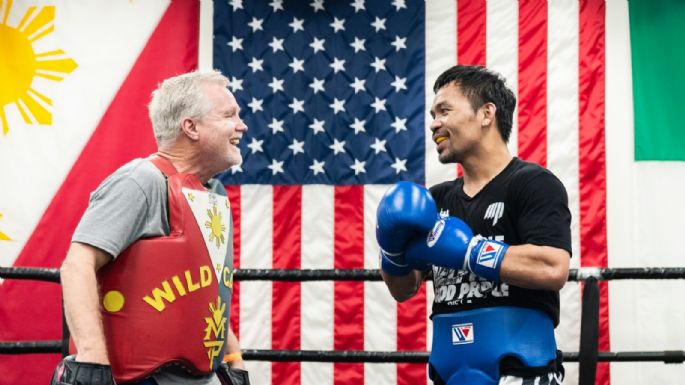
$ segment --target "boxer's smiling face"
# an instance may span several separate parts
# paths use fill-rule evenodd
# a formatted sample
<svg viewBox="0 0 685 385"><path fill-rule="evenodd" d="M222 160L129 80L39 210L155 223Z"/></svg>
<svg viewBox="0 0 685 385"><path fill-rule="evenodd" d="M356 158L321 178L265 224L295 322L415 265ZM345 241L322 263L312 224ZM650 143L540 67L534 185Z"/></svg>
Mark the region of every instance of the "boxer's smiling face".
<svg viewBox="0 0 685 385"><path fill-rule="evenodd" d="M462 162L476 147L482 136L481 124L480 119L482 114L474 109L468 99L462 92L459 86L453 82L437 90L430 112L433 119L430 125L433 140L436 144L440 162L445 163Z"/></svg>

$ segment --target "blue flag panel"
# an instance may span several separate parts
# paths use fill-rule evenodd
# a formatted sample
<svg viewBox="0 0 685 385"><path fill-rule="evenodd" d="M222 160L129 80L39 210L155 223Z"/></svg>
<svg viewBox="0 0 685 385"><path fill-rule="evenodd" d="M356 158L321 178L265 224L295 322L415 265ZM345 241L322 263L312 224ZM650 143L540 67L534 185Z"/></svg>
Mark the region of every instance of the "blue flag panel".
<svg viewBox="0 0 685 385"><path fill-rule="evenodd" d="M232 90L242 110L241 115L249 128L240 145L244 158L243 164L221 175L223 182L233 184L331 184L335 185L392 183L400 179L423 183L425 178L424 153L425 124L424 69L424 5L422 1L347 1L309 1L216 1L214 7L214 66L230 78Z"/></svg>

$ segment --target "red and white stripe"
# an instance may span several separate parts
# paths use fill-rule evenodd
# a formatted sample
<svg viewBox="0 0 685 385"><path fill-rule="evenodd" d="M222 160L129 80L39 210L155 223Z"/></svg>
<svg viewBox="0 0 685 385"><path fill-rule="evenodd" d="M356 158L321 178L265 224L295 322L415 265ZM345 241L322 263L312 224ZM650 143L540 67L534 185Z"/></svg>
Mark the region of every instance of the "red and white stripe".
<svg viewBox="0 0 685 385"><path fill-rule="evenodd" d="M579 2L578 50L579 54L579 95L578 136L579 170L578 175L580 219L580 261L582 266L595 266L606 267L608 263L607 232L607 194L605 128L606 28L606 5L604 1L593 0ZM599 346L599 351L610 351L608 288L607 282L600 282L600 293ZM608 363L599 363L597 373L597 384L610 384L610 368Z"/></svg>

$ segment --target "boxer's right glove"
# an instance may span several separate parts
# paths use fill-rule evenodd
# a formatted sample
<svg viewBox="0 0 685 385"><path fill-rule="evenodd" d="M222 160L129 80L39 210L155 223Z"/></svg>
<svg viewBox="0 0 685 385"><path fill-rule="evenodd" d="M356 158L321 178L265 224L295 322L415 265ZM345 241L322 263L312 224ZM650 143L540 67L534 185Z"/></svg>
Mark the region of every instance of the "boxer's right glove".
<svg viewBox="0 0 685 385"><path fill-rule="evenodd" d="M112 374L110 365L105 365L93 363L75 361L74 356L67 356L58 364L55 370L51 381L51 385L114 385L115 383Z"/></svg>
<svg viewBox="0 0 685 385"><path fill-rule="evenodd" d="M500 270L502 262L509 245L495 240L489 240L479 236L474 236L470 227L460 219L455 217L448 217L437 221L427 237L412 242L406 253L406 259L408 263L421 264L430 264L455 269L467 270L490 281L496 282L500 281Z"/></svg>
<svg viewBox="0 0 685 385"><path fill-rule="evenodd" d="M436 205L430 193L426 188L410 182L401 181L395 184L385 193L380 202L377 211L376 239L380 247L381 261L381 269L388 274L394 276L403 276L415 269L424 269L425 265L413 265L406 262L404 254L410 242L417 237L423 237L430 232L438 216Z"/></svg>

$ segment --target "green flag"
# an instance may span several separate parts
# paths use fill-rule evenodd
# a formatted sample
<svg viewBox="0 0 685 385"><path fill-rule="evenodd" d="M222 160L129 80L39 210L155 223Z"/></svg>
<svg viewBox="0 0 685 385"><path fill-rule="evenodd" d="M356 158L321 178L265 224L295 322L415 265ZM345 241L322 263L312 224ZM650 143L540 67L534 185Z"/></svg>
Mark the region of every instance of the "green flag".
<svg viewBox="0 0 685 385"><path fill-rule="evenodd" d="M685 0L629 0L630 37L631 41L635 139L635 160L658 160L669 161L676 160L685 161L685 90Z"/></svg>

